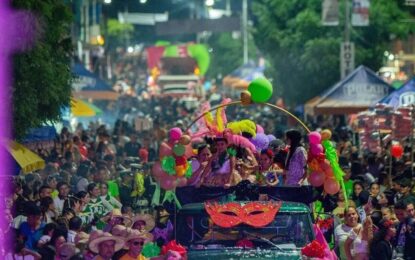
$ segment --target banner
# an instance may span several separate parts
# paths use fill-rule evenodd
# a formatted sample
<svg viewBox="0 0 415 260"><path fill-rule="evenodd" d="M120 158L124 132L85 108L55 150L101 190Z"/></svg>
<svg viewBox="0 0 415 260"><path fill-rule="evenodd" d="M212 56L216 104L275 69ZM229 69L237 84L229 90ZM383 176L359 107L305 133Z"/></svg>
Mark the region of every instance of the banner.
<svg viewBox="0 0 415 260"><path fill-rule="evenodd" d="M354 44L350 42L342 42L341 44L340 59L340 63L341 79L345 78L348 74L354 70Z"/></svg>
<svg viewBox="0 0 415 260"><path fill-rule="evenodd" d="M338 0L324 0L322 4L322 22L323 26L338 26L339 24L339 15L338 4Z"/></svg>
<svg viewBox="0 0 415 260"><path fill-rule="evenodd" d="M369 14L370 0L353 0L352 11L352 26L369 26Z"/></svg>

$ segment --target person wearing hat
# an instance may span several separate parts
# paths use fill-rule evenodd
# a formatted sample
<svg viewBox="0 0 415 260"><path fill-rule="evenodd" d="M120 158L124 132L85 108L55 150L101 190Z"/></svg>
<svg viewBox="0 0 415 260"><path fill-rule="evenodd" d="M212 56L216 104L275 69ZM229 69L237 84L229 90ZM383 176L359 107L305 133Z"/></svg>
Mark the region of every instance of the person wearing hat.
<svg viewBox="0 0 415 260"><path fill-rule="evenodd" d="M105 226L104 231L109 232L111 231L114 226L118 225L131 226L132 221L131 220L129 217L122 215L120 209L113 209L111 213L101 219L102 222L109 223Z"/></svg>
<svg viewBox="0 0 415 260"><path fill-rule="evenodd" d="M127 249L128 247L128 252L121 257L120 260L143 260L147 259L141 254L143 247L144 244L151 241L152 239L152 235L147 232L141 232L137 230L132 230L128 237L127 237L125 241L126 243L125 245Z"/></svg>
<svg viewBox="0 0 415 260"><path fill-rule="evenodd" d="M403 201L406 204L411 203L415 204L415 198L411 193L412 183L411 179L406 178L402 178L404 179L399 180L400 189L399 193L401 194L399 201Z"/></svg>
<svg viewBox="0 0 415 260"><path fill-rule="evenodd" d="M152 215L148 214L139 214L141 215L138 215L133 219L133 223L132 228L141 232L150 232L155 226L155 221Z"/></svg>
<svg viewBox="0 0 415 260"><path fill-rule="evenodd" d="M105 232L99 232L100 234L95 235L93 239L91 240L89 244L89 248L93 253L98 254L92 259L95 260L111 260L115 252L123 248L124 244L124 240L120 237L114 236L109 233Z"/></svg>

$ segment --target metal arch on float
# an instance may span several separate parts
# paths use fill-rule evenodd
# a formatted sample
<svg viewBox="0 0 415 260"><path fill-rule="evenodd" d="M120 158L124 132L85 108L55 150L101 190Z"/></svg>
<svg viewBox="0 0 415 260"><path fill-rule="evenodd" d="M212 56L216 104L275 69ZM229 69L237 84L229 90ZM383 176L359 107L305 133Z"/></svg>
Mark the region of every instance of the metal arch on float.
<svg viewBox="0 0 415 260"><path fill-rule="evenodd" d="M208 113L223 107L231 106L240 104L243 102L239 101L234 101L226 104L222 104L214 107L204 112L194 120L191 123L186 129L185 131L187 132L194 124ZM285 113L286 114L293 118L309 133L311 132L309 128L297 117L287 110L278 106L268 103L251 103L253 104L266 105L273 108Z"/></svg>

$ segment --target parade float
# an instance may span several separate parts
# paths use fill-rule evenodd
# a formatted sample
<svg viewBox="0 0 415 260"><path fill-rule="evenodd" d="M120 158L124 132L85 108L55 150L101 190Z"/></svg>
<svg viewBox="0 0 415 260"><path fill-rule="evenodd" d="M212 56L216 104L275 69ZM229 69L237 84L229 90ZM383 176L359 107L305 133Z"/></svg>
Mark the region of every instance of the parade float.
<svg viewBox="0 0 415 260"><path fill-rule="evenodd" d="M327 129L320 132L312 131L300 120L287 110L267 102L272 96L272 84L263 77L251 82L247 90L242 92L240 100L236 101L225 99L220 105L213 107L206 106L190 125L185 129L174 127L169 130L168 139L159 146L159 161L154 164L151 172L159 187L155 199L162 203L170 202L178 212L178 222L185 221L184 223L176 225L176 229L183 226L192 229L192 240L180 241L198 250L219 249L218 254L225 248L230 250L252 248L268 250L291 259L296 256L311 257L320 257L321 253L315 254L322 248L327 259L333 259L328 245L318 226L311 223L312 216L309 207L317 198L315 194L323 190L325 194L333 195L344 191L343 172L339 165L337 153L331 141L331 132ZM255 154L267 148L270 142L276 138L272 135L267 134L261 126L248 119L233 121L228 120L225 109L231 106L267 106L277 111L282 112L295 119L308 137L307 181L311 185L272 187L245 180L226 186L187 186L192 176L203 164L194 159L197 155L197 145L205 142L210 139L221 139L232 145L225 149L228 157L236 156L235 147L241 147ZM288 232L293 224L301 226L300 234L308 234L299 242L277 241L274 236L264 238L262 232L273 232L284 227ZM209 235L217 228L226 229L218 232L237 235L229 240L232 245L224 243L221 239L219 244L201 234L201 228ZM298 213L304 214L305 218L300 221L292 219ZM266 195L267 201L260 200L260 195ZM165 190L163 199L160 190ZM192 243L198 241L203 243L199 245ZM205 257L211 257L212 250ZM242 227L250 226L248 231ZM278 219L286 215L287 219ZM203 253L196 255L203 258Z"/></svg>

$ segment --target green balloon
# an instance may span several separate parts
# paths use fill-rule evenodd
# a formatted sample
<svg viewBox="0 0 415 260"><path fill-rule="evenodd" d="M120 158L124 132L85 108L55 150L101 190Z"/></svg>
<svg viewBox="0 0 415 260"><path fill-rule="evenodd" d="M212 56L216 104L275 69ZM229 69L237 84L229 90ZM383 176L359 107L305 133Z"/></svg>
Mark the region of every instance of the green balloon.
<svg viewBox="0 0 415 260"><path fill-rule="evenodd" d="M180 144L176 144L173 148L173 151L176 156L180 156L184 155L185 151L185 146Z"/></svg>
<svg viewBox="0 0 415 260"><path fill-rule="evenodd" d="M251 94L251 98L253 102L258 103L263 103L268 101L271 97L273 92L273 88L271 83L265 78L257 78L250 83L248 87L248 90Z"/></svg>

